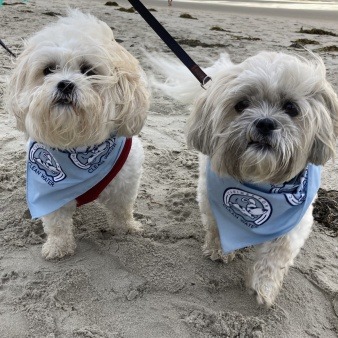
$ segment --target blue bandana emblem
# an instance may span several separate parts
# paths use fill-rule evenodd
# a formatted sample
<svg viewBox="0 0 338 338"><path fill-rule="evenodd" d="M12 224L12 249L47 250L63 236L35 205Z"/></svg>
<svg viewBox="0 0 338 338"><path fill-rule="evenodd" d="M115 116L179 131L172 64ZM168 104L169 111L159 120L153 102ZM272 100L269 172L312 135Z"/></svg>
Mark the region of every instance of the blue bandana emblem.
<svg viewBox="0 0 338 338"><path fill-rule="evenodd" d="M274 185L266 183L261 183L239 182L228 176L220 177L212 170L210 160L207 165L207 185L209 202L218 227L222 248L225 254L241 248L273 240L285 234L293 229L300 221L313 201L320 186L321 167L311 164L295 178L289 181L279 185Z"/></svg>
<svg viewBox="0 0 338 338"><path fill-rule="evenodd" d="M281 185L273 185L270 193L279 193L284 194L287 201L290 205L295 206L299 205L305 202L307 194L308 180L308 168L306 168L303 174L298 176L294 179L288 182ZM295 188L297 188L296 190L295 192Z"/></svg>
<svg viewBox="0 0 338 338"><path fill-rule="evenodd" d="M224 202L224 205L227 209L234 217L239 218L246 225L251 228L255 228L261 225L266 222L269 218L272 212L272 207L269 201L262 197L255 194L250 193L243 190L239 189L230 188L230 189L225 190L223 198Z"/></svg>
<svg viewBox="0 0 338 338"><path fill-rule="evenodd" d="M111 171L118 160L124 148L126 141L126 137L117 137L113 136L100 144L87 147L83 147L73 148L69 150L61 150L49 147L40 143L30 140L27 161L27 199L30 211L33 218L40 217L52 212L76 198L92 188L98 183Z"/></svg>
<svg viewBox="0 0 338 338"><path fill-rule="evenodd" d="M67 154L74 165L79 168L88 171L88 173L92 173L105 161L116 146L115 138L111 138L102 143L102 144L89 147L82 147L70 149L69 151L62 151L62 153ZM28 164L34 172L42 176L46 175L54 182L58 182L67 178L66 173L62 170L61 166L48 148L42 144L34 142L31 147L29 153L29 160Z"/></svg>
<svg viewBox="0 0 338 338"><path fill-rule="evenodd" d="M57 182L61 181L66 178L66 175L59 164L54 157L48 150L48 148L43 145L38 143L34 143L31 147L29 153L29 159L28 164L30 169L43 178L43 179L48 178L53 182Z"/></svg>
<svg viewBox="0 0 338 338"><path fill-rule="evenodd" d="M88 147L80 147L69 151L69 156L72 161L77 167L81 169L88 170L89 173L93 172L105 161L116 145L115 138L107 140L99 145Z"/></svg>

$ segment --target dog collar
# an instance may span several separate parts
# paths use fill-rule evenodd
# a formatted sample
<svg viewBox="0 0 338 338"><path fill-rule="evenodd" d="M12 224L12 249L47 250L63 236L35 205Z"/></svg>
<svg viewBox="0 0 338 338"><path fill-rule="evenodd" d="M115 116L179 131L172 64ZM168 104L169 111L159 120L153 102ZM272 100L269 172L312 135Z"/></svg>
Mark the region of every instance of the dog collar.
<svg viewBox="0 0 338 338"><path fill-rule="evenodd" d="M309 164L305 170L296 177L290 181L280 185L242 183L230 177L219 177L211 168L210 160L207 165L207 185L209 202L218 227L222 248L225 254L241 248L273 240L285 234L295 227L300 221L313 201L320 186L321 167Z"/></svg>
<svg viewBox="0 0 338 338"><path fill-rule="evenodd" d="M33 218L44 216L58 209L74 199L77 201L77 207L95 200L122 168L129 154L132 142L131 138L113 136L105 141L98 145L87 147L80 147L65 151L49 147L29 139L29 148L27 162L27 179L26 188L27 200L30 211Z"/></svg>

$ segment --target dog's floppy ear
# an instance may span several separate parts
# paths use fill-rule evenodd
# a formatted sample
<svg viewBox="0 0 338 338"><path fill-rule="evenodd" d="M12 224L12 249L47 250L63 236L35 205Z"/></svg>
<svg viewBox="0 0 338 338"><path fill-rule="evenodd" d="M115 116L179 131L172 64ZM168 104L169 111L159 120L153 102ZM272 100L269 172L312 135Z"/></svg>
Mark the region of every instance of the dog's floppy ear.
<svg viewBox="0 0 338 338"><path fill-rule="evenodd" d="M118 72L118 80L112 89L113 91L113 97L116 105L115 107L116 111L115 122L116 122L117 134L129 137L138 134L141 130L146 119L149 107L150 92L148 88L146 77L140 66L135 58L121 46L114 42L114 53L118 52L121 61L115 66L114 72Z"/></svg>
<svg viewBox="0 0 338 338"><path fill-rule="evenodd" d="M192 112L187 121L187 141L188 145L206 155L213 156L216 149L217 149L219 140L219 135L223 132L224 120L231 108L233 99L230 95L226 94L230 89L238 75L238 69L230 69L230 64L228 64L227 69L223 69L214 77L210 86L207 90L202 92L194 103Z"/></svg>
<svg viewBox="0 0 338 338"><path fill-rule="evenodd" d="M317 95L313 108L316 115L314 123L317 123L318 127L318 131L313 144L310 154L309 159L310 162L318 165L322 165L335 156L336 140L338 136L338 98L331 85L325 81L323 90Z"/></svg>
<svg viewBox="0 0 338 338"><path fill-rule="evenodd" d="M213 131L211 117L213 109L210 107L210 103L207 103L207 94L205 91L195 102L193 109L187 121L186 133L187 135L187 142L188 146L193 148L197 150L206 155L210 155L212 153L211 146Z"/></svg>
<svg viewBox="0 0 338 338"><path fill-rule="evenodd" d="M28 106L28 102L23 102L23 97L19 94L23 92L27 82L28 73L31 68L29 65L29 56L33 47L26 47L22 54L17 58L15 66L9 80L6 90L6 101L6 108L9 113L15 116L17 124L17 128L21 131L26 132L25 122Z"/></svg>

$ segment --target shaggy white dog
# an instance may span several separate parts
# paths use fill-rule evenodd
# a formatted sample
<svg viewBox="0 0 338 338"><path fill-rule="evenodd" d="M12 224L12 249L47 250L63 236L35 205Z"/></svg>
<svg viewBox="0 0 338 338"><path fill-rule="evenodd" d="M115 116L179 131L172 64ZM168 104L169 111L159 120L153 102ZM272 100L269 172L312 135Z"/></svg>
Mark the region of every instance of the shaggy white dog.
<svg viewBox="0 0 338 338"><path fill-rule="evenodd" d="M24 50L17 60L8 88L7 106L9 111L16 116L18 128L28 136L27 181L27 198L32 217L42 217L44 230L47 235L47 240L42 249L42 255L47 259L59 258L74 253L75 245L72 218L75 208L96 198L105 205L111 216L111 223L115 231L126 231L136 229L137 225L133 218L133 206L137 193L144 155L142 145L136 136L140 131L145 121L149 105L149 94L144 74L135 58L115 41L112 30L105 23L90 15L76 10L70 10L68 16L60 19L34 35L26 42Z"/></svg>
<svg viewBox="0 0 338 338"><path fill-rule="evenodd" d="M312 205L319 187L321 166L334 156L338 126L338 99L325 75L325 67L321 59L313 55L311 62L299 56L273 52L262 52L238 64L232 63L227 55L223 54L216 63L205 71L213 80L209 82L207 90L203 90L183 65L177 62L150 56L152 63L169 78L165 83L153 82L167 94L186 103L193 103L192 111L187 124L187 144L200 152L200 174L198 186L198 200L206 233L203 252L213 260L219 259L226 262L234 258L236 250L257 244L256 257L247 279L247 286L256 293L258 302L270 306L274 301L281 287L284 276L309 235L313 222Z"/></svg>

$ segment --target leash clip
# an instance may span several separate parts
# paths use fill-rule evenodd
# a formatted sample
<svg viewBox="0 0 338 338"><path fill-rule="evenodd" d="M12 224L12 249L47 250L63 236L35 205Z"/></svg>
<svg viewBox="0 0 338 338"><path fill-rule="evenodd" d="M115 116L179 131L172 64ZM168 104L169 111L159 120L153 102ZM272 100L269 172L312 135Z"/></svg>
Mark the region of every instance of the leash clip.
<svg viewBox="0 0 338 338"><path fill-rule="evenodd" d="M201 85L201 87L205 90L206 90L210 87L212 80L212 78L208 76L207 76L202 80Z"/></svg>

